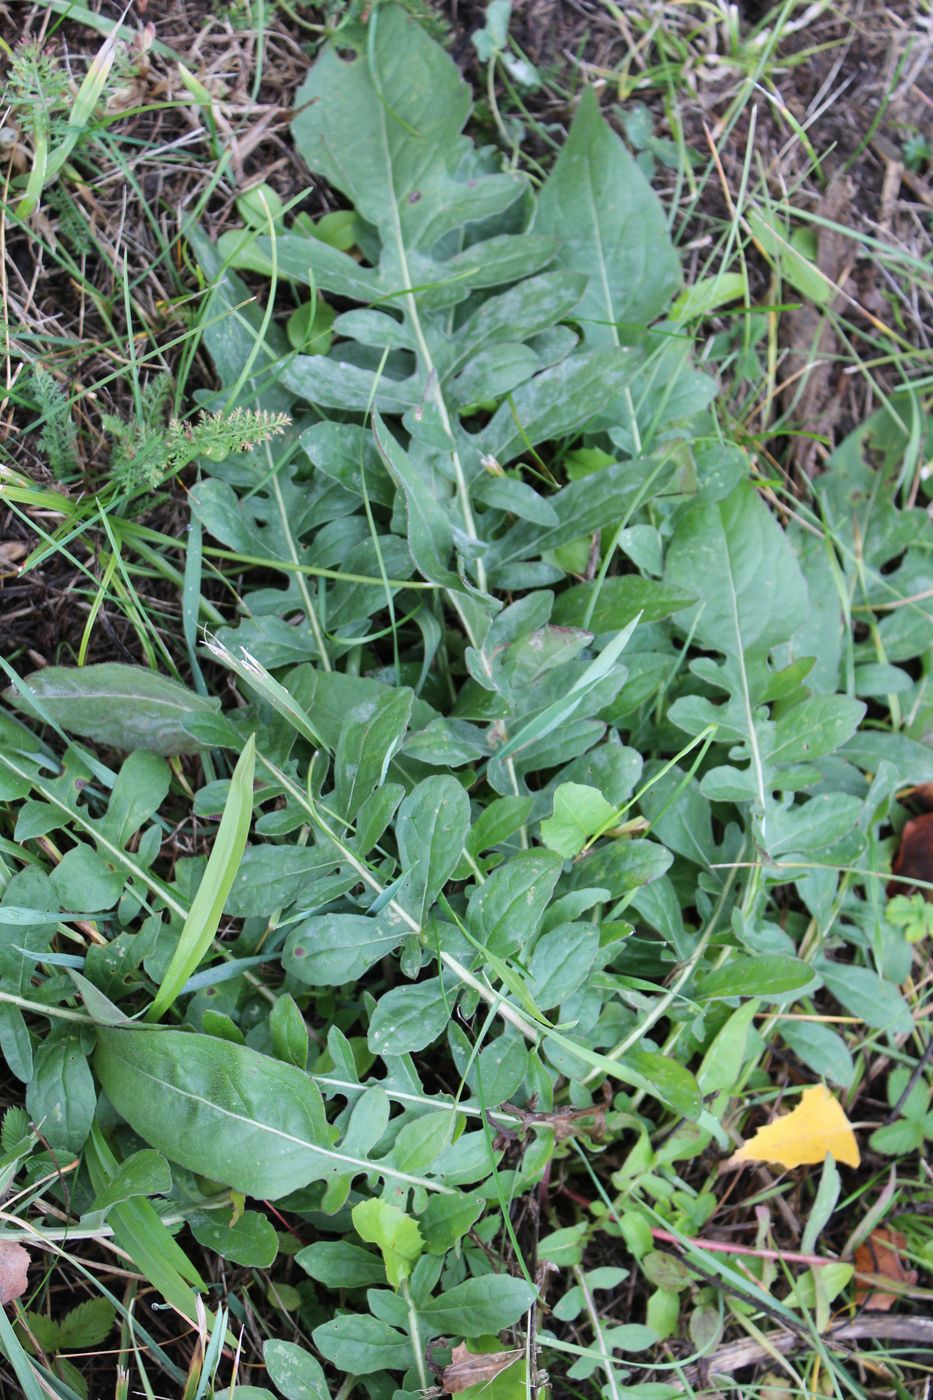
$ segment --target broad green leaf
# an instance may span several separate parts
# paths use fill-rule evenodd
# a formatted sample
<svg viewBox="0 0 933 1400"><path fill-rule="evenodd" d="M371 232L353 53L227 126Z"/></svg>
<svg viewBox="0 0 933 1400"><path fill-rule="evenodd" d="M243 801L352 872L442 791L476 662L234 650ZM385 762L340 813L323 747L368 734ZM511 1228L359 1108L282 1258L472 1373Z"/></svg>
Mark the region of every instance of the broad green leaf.
<svg viewBox="0 0 933 1400"><path fill-rule="evenodd" d="M627 645L638 622L637 617L625 628L615 634L612 638L569 686L565 694L545 707L515 732L510 739L497 750L497 757L500 761L507 756L537 744L573 717L580 707L614 671L620 680L624 673L616 670L619 657Z"/></svg>
<svg viewBox="0 0 933 1400"><path fill-rule="evenodd" d="M919 1119L901 1119L878 1129L873 1132L870 1139L871 1148L886 1155L900 1155L916 1151L924 1146L925 1139L933 1137L933 1114L926 1121Z"/></svg>
<svg viewBox="0 0 933 1400"><path fill-rule="evenodd" d="M827 1079L845 1089L850 1088L856 1072L851 1052L842 1036L828 1026L812 1022L798 1022L788 1018L780 1022L781 1035L785 1043L814 1075Z"/></svg>
<svg viewBox="0 0 933 1400"><path fill-rule="evenodd" d="M365 1314L348 1313L334 1318L314 1329L312 1334L315 1345L323 1356L339 1369L354 1375L366 1375L385 1370L403 1370L413 1362L412 1345L410 1338L387 1323Z"/></svg>
<svg viewBox="0 0 933 1400"><path fill-rule="evenodd" d="M525 1280L505 1275L488 1275L481 1278L472 1278L447 1290L439 1297L432 1299L419 1309L419 1315L425 1322L431 1335L450 1335L462 1337L474 1337L489 1333L497 1333L517 1323L537 1297L537 1289Z"/></svg>
<svg viewBox="0 0 933 1400"><path fill-rule="evenodd" d="M406 689L386 690L383 695L355 706L348 714L341 729L334 760L334 804L343 818L352 822L365 800L384 781L390 760L400 744L408 724L414 694Z"/></svg>
<svg viewBox="0 0 933 1400"><path fill-rule="evenodd" d="M243 853L227 898L225 911L233 917L244 918L259 916L267 917L278 908L284 908L302 899L306 890L313 889L317 880L334 869L335 857L332 847L321 848L310 842L306 845L265 844L249 846Z"/></svg>
<svg viewBox="0 0 933 1400"><path fill-rule="evenodd" d="M28 1083L33 1074L33 1057L31 1037L23 1015L19 1008L8 1003L0 1003L0 1051L9 1071L23 1083Z"/></svg>
<svg viewBox="0 0 933 1400"><path fill-rule="evenodd" d="M58 1323L57 1350L66 1350L99 1346L108 1337L115 1323L116 1309L106 1298L91 1298L70 1309Z"/></svg>
<svg viewBox="0 0 933 1400"><path fill-rule="evenodd" d="M540 937L535 945L529 964L530 981L529 993L536 1004L545 1011L559 1005L576 991L587 979L599 950L599 931L595 925L569 923L558 925Z"/></svg>
<svg viewBox="0 0 933 1400"><path fill-rule="evenodd" d="M647 1051L636 1047L628 1051L620 1062L619 1077L660 1099L691 1120L697 1118L702 1105L702 1098L694 1075L685 1067L666 1055L653 1051ZM608 1057L596 1055L589 1062L608 1073L609 1067ZM566 1039L563 1044L570 1049L572 1043Z"/></svg>
<svg viewBox="0 0 933 1400"><path fill-rule="evenodd" d="M269 1026L275 1052L278 1058L303 1070L307 1062L309 1043L308 1027L294 998L288 992L279 994L270 1014Z"/></svg>
<svg viewBox="0 0 933 1400"><path fill-rule="evenodd" d="M385 1268L381 1258L371 1251L364 1249L345 1240L324 1240L308 1245L295 1256L296 1262L314 1279L332 1289L365 1287L384 1284L386 1280ZM458 1199L445 1197L431 1197L438 1200Z"/></svg>
<svg viewBox="0 0 933 1400"><path fill-rule="evenodd" d="M69 850L51 875L51 882L63 903L68 907L94 913L112 908L118 901L124 888L125 873L106 861L90 847L80 845Z"/></svg>
<svg viewBox="0 0 933 1400"><path fill-rule="evenodd" d="M330 1393L323 1370L319 1362L310 1352L292 1342L278 1339L267 1339L263 1345L263 1356L269 1376L285 1400L330 1400Z"/></svg>
<svg viewBox="0 0 933 1400"><path fill-rule="evenodd" d="M183 727L188 716L215 714L221 702L201 696L177 682L141 667L109 662L75 668L49 667L28 677L27 685L37 698L34 708L19 691L8 690L5 695L13 704L31 714L46 714L68 732L123 750L146 749L158 754L186 754L199 752L201 746Z"/></svg>
<svg viewBox="0 0 933 1400"><path fill-rule="evenodd" d="M745 996L764 998L779 997L811 985L815 979L813 969L806 963L797 959L778 955L768 957L744 958L733 954L721 967L700 977L692 989L692 996L701 1001L722 998Z"/></svg>
<svg viewBox="0 0 933 1400"><path fill-rule="evenodd" d="M417 1221L396 1206L383 1200L371 1199L358 1203L352 1210L353 1225L358 1235L366 1242L375 1244L381 1252L390 1286L396 1290L409 1277L423 1250L423 1242Z"/></svg>
<svg viewBox="0 0 933 1400"><path fill-rule="evenodd" d="M435 1112L425 1113L402 1126L392 1148L391 1156L393 1163L404 1171L420 1171L432 1165L443 1150L449 1145L462 1120L447 1109L439 1109ZM519 1047L524 1054L524 1046Z"/></svg>
<svg viewBox="0 0 933 1400"><path fill-rule="evenodd" d="M26 1105L31 1118L52 1148L75 1154L80 1151L91 1128L97 1097L85 1051L77 1034L68 1031L51 1035L39 1047L35 1054L32 1075L26 1090Z"/></svg>
<svg viewBox="0 0 933 1400"><path fill-rule="evenodd" d="M746 297L748 288L747 278L743 272L722 271L714 275L698 279L677 296L671 309L671 318L681 325L696 318L706 317L721 306Z"/></svg>
<svg viewBox="0 0 933 1400"><path fill-rule="evenodd" d="M529 442L533 445L580 431L596 422L631 379L631 367L626 352L613 348L599 348L568 357L520 384L497 411L480 436L484 451L505 465L521 455ZM557 519L541 531L550 533L553 542L546 547L557 548L556 534L562 528L559 511ZM549 500L552 510L558 512L559 495Z"/></svg>
<svg viewBox="0 0 933 1400"><path fill-rule="evenodd" d="M249 1048L209 1036L154 1028L133 1030L99 1029L95 1068L109 1099L138 1135L170 1159L192 1171L261 1199L275 1199L312 1182L365 1171L396 1179L421 1180L341 1151L326 1119L320 1092L306 1074ZM445 1190L443 1186L424 1180L428 1189Z"/></svg>
<svg viewBox="0 0 933 1400"><path fill-rule="evenodd" d="M499 399L524 382L539 368L539 358L531 348L519 342L502 341L490 346L473 357L451 384L451 402L461 408L490 399ZM492 478L484 484L482 499L492 504L500 504L496 499L497 491L503 493L501 508L510 509L509 500L515 501L516 493L510 489L524 485L505 478ZM546 504L540 497L542 507Z"/></svg>
<svg viewBox="0 0 933 1400"><path fill-rule="evenodd" d="M443 1255L465 1235L482 1213L483 1201L479 1195L460 1192L453 1196L432 1196L425 1210L418 1219L426 1250L432 1254Z"/></svg>
<svg viewBox="0 0 933 1400"><path fill-rule="evenodd" d="M596 887L605 888L613 898L618 899L659 878L671 867L672 854L662 846L650 840L619 840L593 849L581 860L575 864L569 878L570 888L577 889Z"/></svg>
<svg viewBox="0 0 933 1400"><path fill-rule="evenodd" d="M845 838L852 842L852 850L841 858L853 861L865 843L859 824L864 812L861 799L850 793L836 791L819 794L805 802L775 811L769 816L769 848L774 857L793 852L816 858L828 847L833 848L833 856L837 855L837 844Z"/></svg>
<svg viewBox="0 0 933 1400"><path fill-rule="evenodd" d="M485 347L498 345L504 339L515 342L552 329L565 319L578 303L586 285L586 278L563 270L541 273L536 276L524 275L535 269L526 267L521 270L524 280L495 296L489 298L468 316L458 331L451 353L449 374L461 373Z"/></svg>
<svg viewBox="0 0 933 1400"><path fill-rule="evenodd" d="M769 757L772 762L792 763L807 762L832 752L855 733L866 709L864 703L842 695L812 695L780 715L775 724L774 741Z"/></svg>
<svg viewBox="0 0 933 1400"><path fill-rule="evenodd" d="M235 1219L230 1219L228 1206L226 1211L199 1211L188 1217L188 1224L199 1244L219 1256L243 1267L256 1268L268 1268L274 1261L278 1252L278 1241L275 1229L268 1217L256 1211L245 1210Z"/></svg>
<svg viewBox="0 0 933 1400"><path fill-rule="evenodd" d="M828 306L835 295L835 287L821 269L794 246L786 230L774 216L753 208L748 210L746 215L753 237L776 263L783 275L792 286L809 300L820 306Z"/></svg>
<svg viewBox="0 0 933 1400"><path fill-rule="evenodd" d="M750 1029L759 1005L756 1000L750 1000L732 1013L717 1033L705 1054L697 1073L697 1081L704 1093L734 1089L740 1078L745 1061Z"/></svg>
<svg viewBox="0 0 933 1400"><path fill-rule="evenodd" d="M638 616L646 623L662 620L689 606L695 597L695 593L669 587L659 581L634 574L624 574L597 582L581 584L562 590L555 599L552 621L557 625L586 627L597 635L622 629Z"/></svg>
<svg viewBox="0 0 933 1400"><path fill-rule="evenodd" d="M307 919L296 925L289 936L283 954L282 963L286 971L310 986L341 986L360 977L381 958L395 949L408 929L401 923L390 922L388 914L377 917L349 914L325 914Z"/></svg>
<svg viewBox="0 0 933 1400"><path fill-rule="evenodd" d="M396 822L396 833L402 870L406 877L402 901L419 923L423 922L430 908L460 860L470 825L470 805L468 796L462 785L452 775L437 775L423 780L401 803Z"/></svg>
<svg viewBox="0 0 933 1400"><path fill-rule="evenodd" d="M838 1169L832 1158L827 1158L824 1163L818 1188L801 1241L801 1252L811 1253L816 1248L821 1234L833 1214L841 1192L842 1183Z"/></svg>
<svg viewBox="0 0 933 1400"><path fill-rule="evenodd" d="M659 764L652 764L645 776L653 782L650 789L643 794L640 803L641 812L650 822L653 835L671 850L697 865L706 867L718 859L713 833L711 803L701 792L699 783L678 765L673 765L662 775Z"/></svg>
<svg viewBox="0 0 933 1400"><path fill-rule="evenodd" d="M155 1195L166 1195L172 1190L172 1177L166 1160L161 1154L150 1149L143 1149L134 1153L119 1164L109 1179L105 1188L95 1197L91 1208L92 1212L107 1211L115 1205L135 1197L149 1197Z"/></svg>
<svg viewBox="0 0 933 1400"><path fill-rule="evenodd" d="M180 938L147 1016L148 1020L156 1020L173 1004L190 976L200 964L210 948L245 848L252 817L255 756L255 738L251 736L242 752L232 776L223 815L204 874L185 921Z"/></svg>
<svg viewBox="0 0 933 1400"><path fill-rule="evenodd" d="M648 323L662 312L680 282L680 270L661 204L621 141L600 114L594 88L584 89L570 133L540 194L536 229L559 237L564 267L588 275L587 289L577 309L589 345L624 344L626 329Z"/></svg>
<svg viewBox="0 0 933 1400"><path fill-rule="evenodd" d="M523 1039L514 1032L506 1031L484 1047L470 1069L468 1080L480 1101L490 1105L499 1105L512 1099L517 1093L525 1080L528 1064L528 1053Z"/></svg>
<svg viewBox="0 0 933 1400"><path fill-rule="evenodd" d="M858 1016L870 1027L886 1031L891 1035L909 1033L914 1023L906 1000L890 982L883 979L873 970L820 957L815 961L815 966L831 994L850 1014Z"/></svg>
<svg viewBox="0 0 933 1400"><path fill-rule="evenodd" d="M405 506L407 522L406 534L413 562L424 578L430 582L458 591L462 589L462 583L450 566L454 543L450 494L443 485L443 479L437 480L402 448L379 416L375 413L373 427L376 444L385 467L395 483Z"/></svg>
<svg viewBox="0 0 933 1400"><path fill-rule="evenodd" d="M397 291L413 286L406 257L417 250L430 251L445 234L504 209L522 194L523 183L518 177L474 173L468 161L469 144L461 134L471 107L470 92L450 57L398 6L381 9L364 45L362 31L346 31L323 49L298 93L293 128L297 148L310 166L351 199L359 215L381 230L394 277L386 285Z"/></svg>
<svg viewBox="0 0 933 1400"><path fill-rule="evenodd" d="M735 657L755 646L770 647L789 639L806 616L807 598L805 582L782 530L752 485L744 482L723 500L689 506L680 513L668 554L665 582L695 596L702 605L690 616L695 619L694 634L696 641Z"/></svg>
<svg viewBox="0 0 933 1400"><path fill-rule="evenodd" d="M597 789L577 783L563 783L555 791L552 815L541 823L541 838L544 845L566 858L578 855L590 837L604 828L612 820L615 810Z"/></svg>
<svg viewBox="0 0 933 1400"><path fill-rule="evenodd" d="M467 908L466 924L475 939L497 957L507 957L535 934L561 872L562 859L553 852L527 851L516 855L506 864L495 871L470 897Z"/></svg>
<svg viewBox="0 0 933 1400"><path fill-rule="evenodd" d="M477 817L472 826L466 842L466 851L473 858L505 841L521 828L532 810L532 799L525 797L500 797L492 800Z"/></svg>
<svg viewBox="0 0 933 1400"><path fill-rule="evenodd" d="M115 841L123 845L157 812L169 790L172 775L170 767L162 758L142 748L128 756L122 765L112 789L106 817L107 828Z"/></svg>
<svg viewBox="0 0 933 1400"><path fill-rule="evenodd" d="M380 997L370 1019L367 1042L372 1052L383 1056L417 1052L424 1049L443 1034L453 1010L456 993L445 989L440 978L430 978L416 984L392 988Z"/></svg>
<svg viewBox="0 0 933 1400"><path fill-rule="evenodd" d="M646 478L654 476L657 491L668 484L671 467L644 460L617 462L600 472L598 492L589 480L573 481L548 499L557 516L557 524L545 527L520 519L491 544L484 558L490 571L501 570L519 561L559 547L605 526L608 520L621 520L646 493ZM503 414L500 450L512 449L519 454L524 448L524 437L516 430L511 412L507 420ZM682 590L695 597L695 590L684 584Z"/></svg>

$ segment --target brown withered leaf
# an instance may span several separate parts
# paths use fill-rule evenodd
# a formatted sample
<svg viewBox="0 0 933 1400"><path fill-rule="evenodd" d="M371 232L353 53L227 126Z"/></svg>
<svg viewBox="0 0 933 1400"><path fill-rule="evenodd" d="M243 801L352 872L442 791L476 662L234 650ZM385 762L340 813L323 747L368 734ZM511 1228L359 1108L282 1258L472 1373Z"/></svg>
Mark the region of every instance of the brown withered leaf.
<svg viewBox="0 0 933 1400"><path fill-rule="evenodd" d="M913 789L910 795L923 806L926 811L933 811L933 782L927 782L918 785Z"/></svg>
<svg viewBox="0 0 933 1400"><path fill-rule="evenodd" d="M868 1274L910 1286L916 1284L918 1277L917 1271L905 1269L901 1254L907 1243L905 1236L897 1230L879 1227L872 1231L866 1240L855 1251L855 1266L857 1274ZM857 1304L875 1311L889 1311L901 1295L887 1291L864 1279L856 1281L855 1295Z"/></svg>
<svg viewBox="0 0 933 1400"><path fill-rule="evenodd" d="M892 864L892 872L902 878L890 883L887 890L889 898L898 894L907 895L912 893L911 887L903 881L918 880L933 883L933 812L926 812L908 821L903 830L900 843ZM933 891L927 889L922 891L928 900L933 896Z"/></svg>
<svg viewBox="0 0 933 1400"><path fill-rule="evenodd" d="M499 1374L517 1361L525 1353L520 1349L502 1352L470 1353L464 1342L453 1348L450 1363L444 1370L440 1379L443 1391L448 1394L457 1394L474 1385L491 1382Z"/></svg>
<svg viewBox="0 0 933 1400"><path fill-rule="evenodd" d="M19 563L26 555L28 551L27 545L23 542L13 539L0 541L0 569L7 570Z"/></svg>
<svg viewBox="0 0 933 1400"><path fill-rule="evenodd" d="M5 1305L23 1294L27 1287L27 1274L31 1256L25 1248L14 1242L0 1241L0 1305Z"/></svg>

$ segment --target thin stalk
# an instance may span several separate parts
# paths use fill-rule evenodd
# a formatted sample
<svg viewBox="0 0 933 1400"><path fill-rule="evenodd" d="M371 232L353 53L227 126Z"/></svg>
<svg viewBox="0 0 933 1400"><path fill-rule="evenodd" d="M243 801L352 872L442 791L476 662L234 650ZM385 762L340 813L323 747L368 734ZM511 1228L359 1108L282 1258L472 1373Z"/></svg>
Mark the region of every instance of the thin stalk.
<svg viewBox="0 0 933 1400"><path fill-rule="evenodd" d="M732 885L733 879L726 879L715 908L705 930L675 981L665 994L655 1002L646 1015L631 1032L606 1053L607 1058L615 1060L620 1058L643 1038L654 1024L665 1014L690 978L705 952L714 933ZM583 1079L583 1084L590 1082L600 1072L593 1069ZM639 1091L639 1099L644 1091Z"/></svg>
<svg viewBox="0 0 933 1400"><path fill-rule="evenodd" d="M621 1392L618 1379L591 1291L587 1283L585 1274L579 1265L573 1265L573 1272L576 1283L580 1289L598 1348L601 1365L608 1382L608 1393L612 1400L621 1400Z"/></svg>
<svg viewBox="0 0 933 1400"><path fill-rule="evenodd" d="M411 289L413 284L401 224L398 200L393 186L391 190L390 204L397 255L403 281L405 303L426 377L426 393L434 399L442 427L451 444L451 459L454 471L458 499L466 533L475 540L477 533L464 469L457 447L447 406L441 391L439 377L426 339L414 293ZM392 185L392 162L390 158L385 106L379 103L380 125L389 179ZM487 578L484 564L480 559L476 564L477 585L484 593L487 589Z"/></svg>
<svg viewBox="0 0 933 1400"><path fill-rule="evenodd" d="M429 1389L429 1382L416 1310L410 1288L408 1278L400 1280L400 1292L406 1304L408 1315L408 1324L415 1364L418 1373L420 1390L424 1393Z"/></svg>

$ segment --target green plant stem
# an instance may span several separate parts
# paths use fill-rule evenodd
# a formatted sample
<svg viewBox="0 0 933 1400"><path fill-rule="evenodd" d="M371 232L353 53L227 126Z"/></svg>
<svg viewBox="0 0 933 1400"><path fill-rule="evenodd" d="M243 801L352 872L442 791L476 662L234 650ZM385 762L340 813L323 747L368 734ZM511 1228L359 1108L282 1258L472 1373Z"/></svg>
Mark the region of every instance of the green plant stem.
<svg viewBox="0 0 933 1400"><path fill-rule="evenodd" d="M457 446L448 409L441 390L439 378L424 331L416 299L412 287L412 281L400 218L397 198L393 187L391 194L390 205L395 245L405 293L404 298L425 375L425 393L434 399L442 428L449 439L458 499L465 529L470 538L476 538L477 533L464 470ZM380 128L386 155L386 169L392 170L388 129L389 114L384 103L379 103ZM485 567L481 560L476 563L476 577L480 589L485 592L487 587Z"/></svg>
<svg viewBox="0 0 933 1400"><path fill-rule="evenodd" d="M30 1000L8 992L0 991L0 1002L16 1006L21 1010L63 1020L91 1025L95 1024L93 1018L86 1014L47 1004Z"/></svg>
<svg viewBox="0 0 933 1400"><path fill-rule="evenodd" d="M586 1309L596 1341L602 1368L607 1379L610 1400L621 1400L621 1392L618 1379L591 1291L587 1283L585 1273L579 1265L573 1265L573 1275L583 1297Z"/></svg>
<svg viewBox="0 0 933 1400"><path fill-rule="evenodd" d="M736 874L734 867L730 872L731 878L726 879L714 910L701 937L674 982L664 995L656 1001L646 1015L631 1032L606 1053L607 1058L613 1060L620 1058L643 1038L654 1024L665 1014L693 974L717 928L719 918L724 908ZM584 1084L592 1081L599 1071L590 1070L583 1080Z"/></svg>
<svg viewBox="0 0 933 1400"><path fill-rule="evenodd" d="M400 1292L406 1304L408 1315L408 1323L416 1369L418 1373L420 1390L425 1393L429 1388L429 1381L420 1332L417 1314L408 1279L404 1277L400 1282Z"/></svg>

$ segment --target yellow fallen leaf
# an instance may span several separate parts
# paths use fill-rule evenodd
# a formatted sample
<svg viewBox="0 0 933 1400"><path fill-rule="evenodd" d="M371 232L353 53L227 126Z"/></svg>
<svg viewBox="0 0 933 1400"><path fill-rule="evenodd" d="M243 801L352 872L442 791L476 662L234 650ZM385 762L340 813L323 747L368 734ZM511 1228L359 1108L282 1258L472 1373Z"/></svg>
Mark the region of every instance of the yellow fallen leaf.
<svg viewBox="0 0 933 1400"><path fill-rule="evenodd" d="M843 1108L823 1084L806 1088L794 1110L760 1129L730 1158L730 1165L751 1161L777 1162L787 1170L804 1164L822 1163L830 1153L837 1162L856 1167L860 1165L860 1155L855 1135Z"/></svg>

